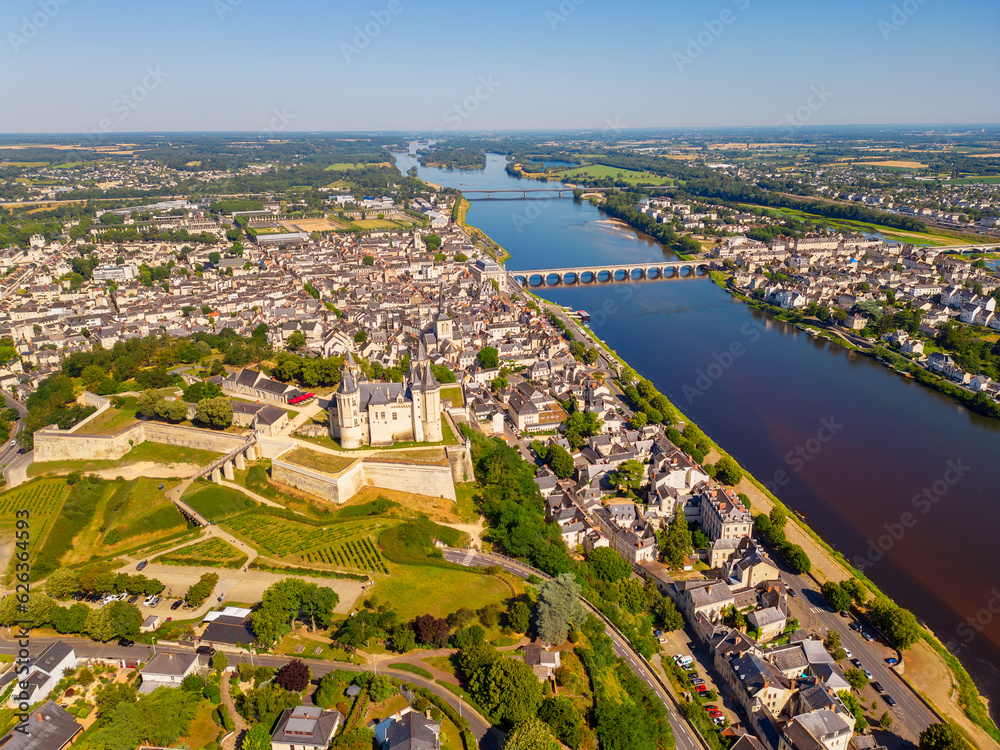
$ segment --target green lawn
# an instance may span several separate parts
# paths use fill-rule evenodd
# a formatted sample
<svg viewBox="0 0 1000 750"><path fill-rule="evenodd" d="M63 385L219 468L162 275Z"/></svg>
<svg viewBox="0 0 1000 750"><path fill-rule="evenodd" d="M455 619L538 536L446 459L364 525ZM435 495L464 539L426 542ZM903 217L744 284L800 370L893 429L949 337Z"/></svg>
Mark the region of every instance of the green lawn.
<svg viewBox="0 0 1000 750"><path fill-rule="evenodd" d="M598 164L594 164L572 168L558 173L557 177L573 182L571 178L581 176L595 178L603 178L610 177L616 179L622 179L632 184L640 183L661 185L666 184L673 184L671 179L646 171L638 171Z"/></svg>
<svg viewBox="0 0 1000 750"><path fill-rule="evenodd" d="M390 565L390 575L378 581L369 594L380 603L385 603L397 611L402 621L408 621L422 614L429 613L437 617L444 617L462 607L478 609L491 602L498 602L511 594L506 584L494 577L478 574L455 568L418 565Z"/></svg>
<svg viewBox="0 0 1000 750"><path fill-rule="evenodd" d="M199 481L192 486L193 491L183 497L183 501L189 505L206 518L213 521L240 513L255 507L256 503L243 493L231 488Z"/></svg>
<svg viewBox="0 0 1000 750"><path fill-rule="evenodd" d="M433 680L433 676L429 671L411 663L403 662L399 662L395 663L391 663L387 666L392 669L395 669L415 674L429 680Z"/></svg>
<svg viewBox="0 0 1000 750"><path fill-rule="evenodd" d="M478 484L473 482L455 484L458 516L465 522L469 523L473 522L478 518L479 514L476 506L475 497L479 490Z"/></svg>
<svg viewBox="0 0 1000 750"><path fill-rule="evenodd" d="M464 400L462 388L459 386L454 386L450 387L442 388L441 393L442 400L451 398L452 406L456 407L460 407L464 406Z"/></svg>
<svg viewBox="0 0 1000 750"><path fill-rule="evenodd" d="M118 409L110 407L79 429L79 434L100 435L112 435L137 422L134 412L123 409Z"/></svg>
<svg viewBox="0 0 1000 750"><path fill-rule="evenodd" d="M326 473L336 475L343 471L356 461L356 457L346 457L333 455L310 450L305 448L297 447L283 457L288 462Z"/></svg>

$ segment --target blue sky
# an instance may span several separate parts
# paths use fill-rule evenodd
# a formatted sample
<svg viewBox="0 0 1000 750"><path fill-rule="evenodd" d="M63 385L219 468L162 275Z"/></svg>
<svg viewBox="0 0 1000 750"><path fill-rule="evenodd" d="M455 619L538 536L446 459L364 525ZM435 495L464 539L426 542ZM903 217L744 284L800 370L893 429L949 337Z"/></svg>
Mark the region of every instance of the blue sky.
<svg viewBox="0 0 1000 750"><path fill-rule="evenodd" d="M775 125L788 114L807 125L871 123L1000 123L1000 4L993 0L835 0L715 0L711 2L572 0L512 0L496 3L407 0L316 1L214 0L5 0L0 11L0 132L36 132L216 130L362 130L656 127Z"/></svg>

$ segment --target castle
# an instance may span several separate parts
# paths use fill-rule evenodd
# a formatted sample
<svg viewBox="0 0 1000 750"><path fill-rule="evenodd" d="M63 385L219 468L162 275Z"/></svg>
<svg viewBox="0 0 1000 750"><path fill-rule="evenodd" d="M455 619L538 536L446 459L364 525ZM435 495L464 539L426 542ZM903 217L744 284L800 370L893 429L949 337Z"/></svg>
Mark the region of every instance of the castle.
<svg viewBox="0 0 1000 750"><path fill-rule="evenodd" d="M329 410L329 427L331 435L346 449L368 445L381 446L390 445L397 441L436 442L442 441L442 418L441 385L432 373L425 349L421 343L416 361L412 362L407 376L402 383L365 381L352 355L348 353L342 370L340 384L333 403Z"/></svg>

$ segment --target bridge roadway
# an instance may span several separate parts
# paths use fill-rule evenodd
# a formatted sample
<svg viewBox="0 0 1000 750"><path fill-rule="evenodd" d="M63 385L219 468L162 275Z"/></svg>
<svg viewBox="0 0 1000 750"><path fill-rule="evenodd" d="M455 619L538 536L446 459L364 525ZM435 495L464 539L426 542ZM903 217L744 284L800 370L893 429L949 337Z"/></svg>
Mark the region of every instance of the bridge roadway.
<svg viewBox="0 0 1000 750"><path fill-rule="evenodd" d="M508 275L521 286L533 288L564 285L622 283L643 280L666 280L704 276L713 265L711 260L690 260L662 262L636 263L616 265L584 266L544 269L516 270L508 271ZM558 279L554 284L548 281L553 275ZM540 279L538 284L531 283L536 279Z"/></svg>
<svg viewBox="0 0 1000 750"><path fill-rule="evenodd" d="M565 197L570 197L572 193L578 186L564 185L555 187L545 188L511 189L466 189L462 190L463 197L471 201L494 200L501 200L501 198L494 198L492 194L521 194L522 198L527 199L529 193L556 193L558 198L563 198L565 193L570 194ZM618 188L600 187L588 188L578 187L585 192L604 192L616 190ZM469 198L469 194L486 194L486 197ZM511 200L509 197L502 200Z"/></svg>

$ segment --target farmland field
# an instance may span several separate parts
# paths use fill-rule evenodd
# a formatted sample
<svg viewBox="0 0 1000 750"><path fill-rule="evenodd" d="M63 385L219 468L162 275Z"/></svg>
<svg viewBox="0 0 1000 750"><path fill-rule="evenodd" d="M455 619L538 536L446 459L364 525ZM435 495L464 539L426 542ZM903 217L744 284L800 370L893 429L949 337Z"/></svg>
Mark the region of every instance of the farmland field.
<svg viewBox="0 0 1000 750"><path fill-rule="evenodd" d="M352 228L369 230L382 229L392 229L400 226L398 223L383 219L366 219L362 220L353 220L351 223Z"/></svg>
<svg viewBox="0 0 1000 750"><path fill-rule="evenodd" d="M308 563L387 572L382 556L370 538L396 522L386 519L376 519L347 522L326 526L314 526L260 513L246 513L226 521L224 525L238 536L271 556L284 560L290 557L296 557Z"/></svg>
<svg viewBox="0 0 1000 750"><path fill-rule="evenodd" d="M0 527L12 537L15 529L17 510L30 510L29 524L30 534L27 550L33 561L39 549L65 499L67 486L64 480L53 480L49 479L30 483L0 494ZM11 558L10 576L13 575L15 558ZM11 539L11 553L17 552ZM10 578L6 576L5 581L10 582Z"/></svg>
<svg viewBox="0 0 1000 750"><path fill-rule="evenodd" d="M244 565L248 558L243 552L218 537L208 539L174 551L153 560L153 561L167 564L180 565L213 567L240 568Z"/></svg>
<svg viewBox="0 0 1000 750"><path fill-rule="evenodd" d="M673 184L671 179L649 172L631 170L599 164L578 167L557 173L558 178L572 181L572 177L581 176L596 178L603 178L608 177L617 179L620 172L622 179L632 184L644 183L649 184Z"/></svg>

